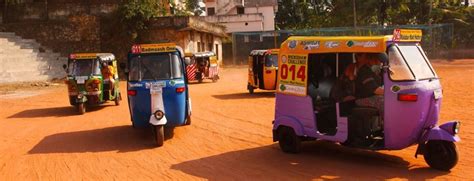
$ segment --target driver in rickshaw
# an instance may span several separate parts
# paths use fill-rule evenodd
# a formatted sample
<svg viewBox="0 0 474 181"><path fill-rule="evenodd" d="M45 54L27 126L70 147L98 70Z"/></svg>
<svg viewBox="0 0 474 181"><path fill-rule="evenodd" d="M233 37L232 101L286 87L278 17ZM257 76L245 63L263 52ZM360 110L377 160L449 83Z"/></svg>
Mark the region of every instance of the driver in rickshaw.
<svg viewBox="0 0 474 181"><path fill-rule="evenodd" d="M384 110L383 104L384 98L383 96L384 90L381 84L381 78L377 73L372 70L370 63L371 63L371 59L377 58L366 53L360 53L356 55L357 61L357 76L355 80L355 85L356 105L361 106L377 108L381 116Z"/></svg>

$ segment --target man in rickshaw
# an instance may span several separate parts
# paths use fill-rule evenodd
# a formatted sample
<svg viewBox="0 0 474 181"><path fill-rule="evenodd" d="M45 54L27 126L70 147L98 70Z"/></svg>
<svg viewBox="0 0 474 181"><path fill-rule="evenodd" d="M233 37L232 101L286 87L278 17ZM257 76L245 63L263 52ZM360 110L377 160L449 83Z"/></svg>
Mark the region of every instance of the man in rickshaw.
<svg viewBox="0 0 474 181"><path fill-rule="evenodd" d="M108 64L107 62L103 62L101 72L103 76L104 83L108 83L109 85L109 90L107 91L111 91L114 90L115 81L114 78L115 73L114 68L113 66Z"/></svg>
<svg viewBox="0 0 474 181"><path fill-rule="evenodd" d="M370 64L370 59L368 54L364 53L360 53L356 55L357 59L357 76L355 80L355 94L357 99L355 104L358 106L373 107L378 109L381 114L383 113L383 102L384 98L383 97L384 89L381 85L380 77L371 69Z"/></svg>

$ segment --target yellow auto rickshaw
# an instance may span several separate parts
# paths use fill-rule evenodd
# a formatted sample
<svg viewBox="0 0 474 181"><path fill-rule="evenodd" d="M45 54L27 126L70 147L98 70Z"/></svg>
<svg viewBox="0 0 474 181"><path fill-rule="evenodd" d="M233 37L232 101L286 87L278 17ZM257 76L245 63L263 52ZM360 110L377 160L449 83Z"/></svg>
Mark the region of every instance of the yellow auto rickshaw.
<svg viewBox="0 0 474 181"><path fill-rule="evenodd" d="M248 61L249 68L248 75L248 83L247 87L248 91L252 94L256 88L264 90L275 90L276 86L278 66L278 55L279 49L270 49L268 50L254 50L250 53Z"/></svg>

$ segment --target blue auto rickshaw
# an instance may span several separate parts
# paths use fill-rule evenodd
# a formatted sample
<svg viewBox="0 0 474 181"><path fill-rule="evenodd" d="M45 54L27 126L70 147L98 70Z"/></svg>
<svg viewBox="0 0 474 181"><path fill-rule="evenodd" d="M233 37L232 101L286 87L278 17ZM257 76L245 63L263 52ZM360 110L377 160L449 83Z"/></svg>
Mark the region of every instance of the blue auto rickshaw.
<svg viewBox="0 0 474 181"><path fill-rule="evenodd" d="M134 45L128 55L128 67L126 68L125 64L121 64L122 68L126 69L127 77L127 94L130 114L133 127L147 127L152 126L157 146L163 146L165 131L172 131L174 127L185 125L189 125L191 121L190 117L191 113L191 100L189 96L186 74L186 65L190 63L190 59L184 59L184 54L181 48L173 43L162 43L158 44L146 44ZM164 129L165 127L172 129Z"/></svg>

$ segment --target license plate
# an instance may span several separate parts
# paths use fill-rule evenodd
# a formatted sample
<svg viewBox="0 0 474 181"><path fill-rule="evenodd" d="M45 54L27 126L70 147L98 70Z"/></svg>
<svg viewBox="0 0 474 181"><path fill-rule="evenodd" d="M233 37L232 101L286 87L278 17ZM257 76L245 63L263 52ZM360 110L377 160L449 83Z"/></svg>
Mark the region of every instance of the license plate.
<svg viewBox="0 0 474 181"><path fill-rule="evenodd" d="M434 90L434 98L437 99L442 98L442 90L440 89L436 89L438 90Z"/></svg>
<svg viewBox="0 0 474 181"><path fill-rule="evenodd" d="M86 79L88 78L86 77L76 77L76 80L77 84L84 84Z"/></svg>

